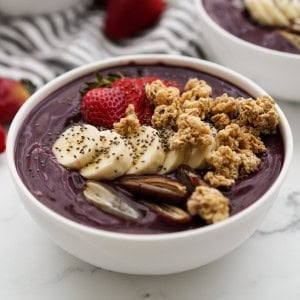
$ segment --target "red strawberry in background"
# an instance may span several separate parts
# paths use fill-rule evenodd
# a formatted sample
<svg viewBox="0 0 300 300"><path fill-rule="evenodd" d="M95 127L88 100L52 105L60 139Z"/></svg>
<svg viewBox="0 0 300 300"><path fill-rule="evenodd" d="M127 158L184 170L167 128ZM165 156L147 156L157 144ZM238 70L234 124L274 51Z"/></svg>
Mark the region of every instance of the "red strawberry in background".
<svg viewBox="0 0 300 300"><path fill-rule="evenodd" d="M0 125L0 153L4 152L6 148L5 139L5 132L4 128Z"/></svg>
<svg viewBox="0 0 300 300"><path fill-rule="evenodd" d="M24 81L17 81L12 79L4 78L0 78L0 123L7 123L11 121L22 104L24 103L34 90L34 86L28 81L22 80Z"/></svg>
<svg viewBox="0 0 300 300"><path fill-rule="evenodd" d="M124 38L130 37L135 34L144 29L154 24L158 19L162 13L165 7L165 1L163 0L109 0L107 4L107 11L104 28L105 34L110 38L114 40L118 40Z"/></svg>
<svg viewBox="0 0 300 300"><path fill-rule="evenodd" d="M125 112L127 107L127 103L125 99L124 93L118 88L113 88L101 87L92 89L85 94L82 99L81 106L81 111L84 121L90 124L97 126L102 126L108 128L112 128L114 122L125 116Z"/></svg>

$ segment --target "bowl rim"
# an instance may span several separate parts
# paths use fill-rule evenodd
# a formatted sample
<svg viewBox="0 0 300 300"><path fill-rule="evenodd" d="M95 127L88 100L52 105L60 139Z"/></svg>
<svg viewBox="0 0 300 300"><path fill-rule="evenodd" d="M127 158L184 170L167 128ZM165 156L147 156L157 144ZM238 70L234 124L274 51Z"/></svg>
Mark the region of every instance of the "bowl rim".
<svg viewBox="0 0 300 300"><path fill-rule="evenodd" d="M259 51L265 54L271 54L275 56L280 58L284 57L286 58L299 60L300 58L300 53L298 54L294 53L290 53L273 49L272 49L255 44L240 38L234 35L222 27L216 22L212 19L212 18L207 12L203 5L203 0L194 0L196 3L197 8L198 6L198 11L200 12L200 16L207 24L221 35L225 36L227 38L233 42L240 44L242 46L248 47L250 49L254 51Z"/></svg>
<svg viewBox="0 0 300 300"><path fill-rule="evenodd" d="M58 89L66 84L98 70L104 69L109 67L125 65L129 63L134 63L143 65L161 63L172 66L172 65L193 68L223 79L248 92L252 95L253 92L255 97L268 94L254 82L242 75L223 66L197 58L186 57L177 55L157 54L142 54L138 55L130 55L101 60L76 68L61 75L48 83L31 96L22 106L11 123L7 138L7 158L9 170L14 181L25 196L23 201L29 201L36 208L62 226L70 227L74 230L91 235L118 240L125 240L137 242L152 242L164 240L171 240L192 237L196 235L203 235L212 231L221 230L229 226L255 211L259 207L272 195L281 184L285 177L292 159L293 145L293 139L291 129L285 116L276 103L276 105L280 118L280 127L284 142L284 159L281 171L276 179L267 191L255 202L240 212L221 222L194 229L171 233L147 234L120 233L91 227L74 221L63 216L48 207L42 203L30 192L21 179L18 173L14 159L15 151L15 141L24 120L33 107Z"/></svg>

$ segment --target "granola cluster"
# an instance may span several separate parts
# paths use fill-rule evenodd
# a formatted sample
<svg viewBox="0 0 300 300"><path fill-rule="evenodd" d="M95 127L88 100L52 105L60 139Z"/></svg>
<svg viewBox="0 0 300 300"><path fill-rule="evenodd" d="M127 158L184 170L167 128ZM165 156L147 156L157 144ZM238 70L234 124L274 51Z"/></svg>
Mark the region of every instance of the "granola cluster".
<svg viewBox="0 0 300 300"><path fill-rule="evenodd" d="M205 168L203 178L207 185L198 185L187 201L187 209L190 215L198 215L209 223L216 223L229 217L229 200L217 188L232 186L237 179L250 174L258 170L261 162L260 155L267 150L261 138L262 135L275 133L278 123L278 116L274 100L266 96L255 99L249 98L235 98L226 94L216 97L212 97L212 89L204 80L190 79L182 92L178 88L167 86L159 79L145 86L146 97L154 106L154 113L152 117L152 126L157 129L165 152L170 151L184 153L189 166L193 168ZM141 125L135 113L133 105L129 105L126 111L126 116L114 125L114 130L123 136L128 136L138 132ZM192 155L196 151L197 155Z"/></svg>
<svg viewBox="0 0 300 300"><path fill-rule="evenodd" d="M214 223L229 217L229 202L217 188L222 187L231 187L237 179L250 174L258 170L261 162L260 155L265 152L266 148L260 136L275 133L279 120L274 100L267 96L263 96L256 99L248 98L235 98L226 94L213 98L212 89L204 80L190 79L187 83L182 94L178 88L165 86L162 81L158 80L146 85L146 94L148 98L156 107L152 119L152 126L159 130L171 129L174 133L169 139L169 146L172 151L185 148L200 149L205 157L206 172L203 178L211 187L198 186L189 199L187 205L191 215L198 214L209 223Z"/></svg>
<svg viewBox="0 0 300 300"><path fill-rule="evenodd" d="M190 79L187 83L182 94L176 87L166 87L160 79L146 85L146 95L155 106L152 122L153 127L158 129L165 128L171 128L175 132L170 141L170 146L172 150L189 146L201 148L204 153L208 146L211 151L207 151L206 163L209 169L204 178L212 187L232 186L238 178L258 170L260 163L259 155L267 150L259 135L263 134L270 134L275 133L278 123L278 116L274 100L267 96L263 96L256 99L235 98L225 94L212 99L212 89L204 80ZM214 150L211 145L215 145Z"/></svg>
<svg viewBox="0 0 300 300"><path fill-rule="evenodd" d="M228 199L222 193L216 189L210 187L204 186L198 186L193 193L189 199L187 203L187 207L189 212L192 216L199 215L209 224L216 223L226 219L229 217L229 203Z"/></svg>
<svg viewBox="0 0 300 300"><path fill-rule="evenodd" d="M141 125L140 124L139 120L136 115L135 112L133 104L129 104L126 110L126 115L123 119L122 117L119 122L114 123L114 130L118 133L123 136L127 136L138 132Z"/></svg>

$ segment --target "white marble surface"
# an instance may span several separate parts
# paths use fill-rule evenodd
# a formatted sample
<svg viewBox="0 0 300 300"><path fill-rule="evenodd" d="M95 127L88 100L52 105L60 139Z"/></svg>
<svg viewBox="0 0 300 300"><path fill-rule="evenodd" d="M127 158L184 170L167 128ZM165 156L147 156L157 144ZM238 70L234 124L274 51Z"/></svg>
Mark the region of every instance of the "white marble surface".
<svg viewBox="0 0 300 300"><path fill-rule="evenodd" d="M165 299L174 300L180 299L253 300L261 299L268 300L286 299L291 300L300 299L300 157L300 142L298 138L300 131L300 104L279 103L291 123L295 141L294 157L290 171L274 205L257 232L240 247L225 257L213 263L195 270L179 274L153 277L149 276L132 276L110 272L93 267L73 257L56 246L37 226L31 219L19 201L8 173L5 154L0 156L0 300L43 300L112 299L133 300L142 299L161 300Z"/></svg>

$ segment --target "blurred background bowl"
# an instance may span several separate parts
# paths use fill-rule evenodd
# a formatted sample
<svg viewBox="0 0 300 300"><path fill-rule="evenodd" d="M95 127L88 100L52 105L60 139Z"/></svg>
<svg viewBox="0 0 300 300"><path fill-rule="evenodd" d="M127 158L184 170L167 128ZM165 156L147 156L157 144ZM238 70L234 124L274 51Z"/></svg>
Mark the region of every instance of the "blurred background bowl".
<svg viewBox="0 0 300 300"><path fill-rule="evenodd" d="M292 54L269 49L262 47L239 38L230 33L217 24L209 15L205 9L202 0L194 0L199 16L198 21L200 42L206 58L210 60L218 63L237 71L248 77L264 88L269 94L279 100L283 100L300 102L300 86L299 82L300 74L300 54Z"/></svg>

